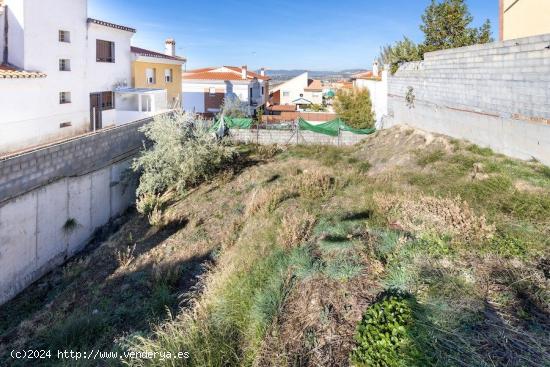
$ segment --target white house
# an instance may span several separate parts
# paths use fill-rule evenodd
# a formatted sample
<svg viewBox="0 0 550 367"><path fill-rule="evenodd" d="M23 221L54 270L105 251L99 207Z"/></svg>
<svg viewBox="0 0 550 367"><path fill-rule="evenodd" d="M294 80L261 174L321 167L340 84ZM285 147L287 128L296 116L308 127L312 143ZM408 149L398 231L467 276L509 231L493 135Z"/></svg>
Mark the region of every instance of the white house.
<svg viewBox="0 0 550 367"><path fill-rule="evenodd" d="M388 112L388 74L389 66L386 66L381 72L378 63L378 62L373 62L373 70L353 75L352 78L354 88L362 89L365 88L369 90L374 111L377 123L377 127L380 127L383 118Z"/></svg>
<svg viewBox="0 0 550 367"><path fill-rule="evenodd" d="M239 67L229 66L224 66L220 67L213 67L194 70L183 73L182 78L182 104L185 111L208 115L213 115L220 111L220 108L226 96L232 96L237 98L249 107L249 114L253 114L255 110L266 103L269 90L269 82L270 78L265 75L264 69L261 70L259 74L248 70L246 66Z"/></svg>
<svg viewBox="0 0 550 367"><path fill-rule="evenodd" d="M136 29L89 18L87 12L87 0L0 0L0 154L54 141L117 123L115 89L129 85L131 78L131 64L130 43Z"/></svg>
<svg viewBox="0 0 550 367"><path fill-rule="evenodd" d="M277 105L289 105L293 104L303 108L313 104L321 105L323 102L323 87L321 81L310 79L308 72L304 72L304 73L277 86L271 93L271 103Z"/></svg>

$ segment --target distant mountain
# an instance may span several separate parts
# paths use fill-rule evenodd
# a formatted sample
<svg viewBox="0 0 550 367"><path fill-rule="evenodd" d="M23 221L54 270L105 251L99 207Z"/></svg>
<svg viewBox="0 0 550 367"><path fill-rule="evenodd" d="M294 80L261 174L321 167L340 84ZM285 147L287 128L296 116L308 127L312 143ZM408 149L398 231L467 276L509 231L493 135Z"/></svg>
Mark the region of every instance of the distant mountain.
<svg viewBox="0 0 550 367"><path fill-rule="evenodd" d="M308 71L310 78L325 80L329 80L333 81L336 80L349 79L352 75L366 70L362 69L349 69L338 71L311 71L299 69L295 69L289 70L281 69L279 70L267 70L266 74L276 81L283 81L288 80Z"/></svg>

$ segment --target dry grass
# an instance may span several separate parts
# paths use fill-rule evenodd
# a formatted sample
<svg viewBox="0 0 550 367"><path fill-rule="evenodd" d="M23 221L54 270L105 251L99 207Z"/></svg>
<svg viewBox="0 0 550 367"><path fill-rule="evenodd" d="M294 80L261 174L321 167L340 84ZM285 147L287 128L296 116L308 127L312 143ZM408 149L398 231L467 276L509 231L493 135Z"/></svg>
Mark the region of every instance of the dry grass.
<svg viewBox="0 0 550 367"><path fill-rule="evenodd" d="M282 219L278 239L278 243L286 249L290 249L302 243L307 241L311 234L316 221L316 217L308 212L294 211L285 213Z"/></svg>
<svg viewBox="0 0 550 367"><path fill-rule="evenodd" d="M327 198L326 197L334 192L334 190L341 186L341 180L337 179L335 174L331 170L325 169L319 169L314 171L310 170L304 171L302 175L297 176L293 184L294 188L298 191L301 196L311 200Z"/></svg>
<svg viewBox="0 0 550 367"><path fill-rule="evenodd" d="M349 362L349 354L354 347L353 338L357 324L361 319L362 312L372 300L377 286L370 276L364 275L345 283L320 277L313 278L299 284L292 292L278 318L268 334L257 361L256 365L264 367L295 366L311 367L322 366L347 366Z"/></svg>
<svg viewBox="0 0 550 367"><path fill-rule="evenodd" d="M117 250L116 254L116 258L119 268L123 269L127 269L134 260L135 258L134 254L136 247L135 243L134 245L129 246L124 249L120 250Z"/></svg>
<svg viewBox="0 0 550 367"><path fill-rule="evenodd" d="M279 204L293 197L297 194L286 187L280 186L275 187L261 188L253 192L248 202L246 209L246 215L251 216L263 210L264 210L268 213L272 213L277 208Z"/></svg>
<svg viewBox="0 0 550 367"><path fill-rule="evenodd" d="M457 239L465 241L478 241L482 242L491 238L494 234L495 228L487 222L484 216L476 215L467 202L462 201L459 199L441 198L409 193L399 194L374 193L374 201L378 208L387 218L392 225L415 233L428 232L434 232L444 235L450 235Z"/></svg>

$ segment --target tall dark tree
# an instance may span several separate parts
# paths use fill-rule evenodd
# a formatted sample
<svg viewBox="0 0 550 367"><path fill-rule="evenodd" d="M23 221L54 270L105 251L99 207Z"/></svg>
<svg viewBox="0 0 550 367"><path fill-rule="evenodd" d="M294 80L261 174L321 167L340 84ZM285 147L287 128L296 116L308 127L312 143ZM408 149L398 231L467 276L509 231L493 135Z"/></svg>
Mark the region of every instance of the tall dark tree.
<svg viewBox="0 0 550 367"><path fill-rule="evenodd" d="M422 54L426 52L490 42L492 41L491 34L491 27L488 19L480 28L471 27L473 17L469 11L468 7L464 0L444 0L440 2L432 0L422 17L423 24L419 27L425 33L425 41L420 47Z"/></svg>

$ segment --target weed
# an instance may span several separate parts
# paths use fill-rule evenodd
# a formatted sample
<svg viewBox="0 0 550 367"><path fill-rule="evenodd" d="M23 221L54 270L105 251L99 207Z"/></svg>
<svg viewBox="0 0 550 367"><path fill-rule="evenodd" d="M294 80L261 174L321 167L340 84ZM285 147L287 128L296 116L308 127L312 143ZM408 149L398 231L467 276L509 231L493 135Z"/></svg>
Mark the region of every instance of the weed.
<svg viewBox="0 0 550 367"><path fill-rule="evenodd" d="M444 158L446 153L441 149L435 149L437 150L429 151L419 151L417 154L417 162L420 166L424 167L428 165L432 164L443 159Z"/></svg>
<svg viewBox="0 0 550 367"><path fill-rule="evenodd" d="M97 344L98 340L109 327L108 320L100 313L96 311L91 314L83 310L81 314L76 313L70 316L61 323L52 329L47 331L43 336L43 342L50 350L82 350Z"/></svg>
<svg viewBox="0 0 550 367"><path fill-rule="evenodd" d="M489 148L488 147L484 148L480 147L477 145L471 145L467 147L467 150L477 155L482 155L480 156L488 157L494 155L494 152Z"/></svg>
<svg viewBox="0 0 550 367"><path fill-rule="evenodd" d="M337 187L337 180L327 172L315 171L311 172L309 171L303 173L295 182L295 188L300 194L303 197L310 200L321 200L331 195Z"/></svg>
<svg viewBox="0 0 550 367"><path fill-rule="evenodd" d="M64 224L62 228L66 236L68 236L72 234L75 231L79 224L77 220L74 218L69 218Z"/></svg>
<svg viewBox="0 0 550 367"><path fill-rule="evenodd" d="M281 222L281 227L278 240L282 247L287 249L292 248L304 242L308 239L312 232L316 219L312 214L306 212L302 213L297 213L291 212L285 214Z"/></svg>
<svg viewBox="0 0 550 367"><path fill-rule="evenodd" d="M352 353L351 360L359 366L403 366L408 358L408 354L420 353L416 350L412 352L407 350L414 348L410 333L414 321L410 298L399 295L384 295L380 300L368 308L364 315L362 320L358 327L356 337L357 346Z"/></svg>
<svg viewBox="0 0 550 367"><path fill-rule="evenodd" d="M362 272L363 266L355 259L353 259L346 255L339 255L327 261L323 269L323 273L328 277L332 279L344 281L348 280L357 276Z"/></svg>
<svg viewBox="0 0 550 367"><path fill-rule="evenodd" d="M116 258L118 265L121 269L125 269L131 264L135 257L134 256L134 252L136 247L135 243L134 245L128 246L123 250L118 250L116 253Z"/></svg>

